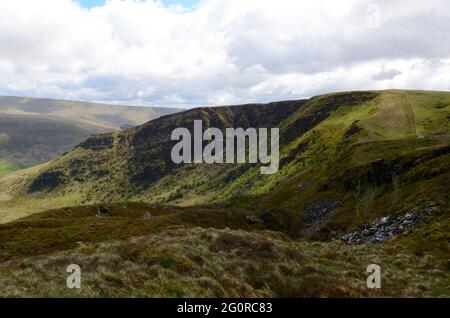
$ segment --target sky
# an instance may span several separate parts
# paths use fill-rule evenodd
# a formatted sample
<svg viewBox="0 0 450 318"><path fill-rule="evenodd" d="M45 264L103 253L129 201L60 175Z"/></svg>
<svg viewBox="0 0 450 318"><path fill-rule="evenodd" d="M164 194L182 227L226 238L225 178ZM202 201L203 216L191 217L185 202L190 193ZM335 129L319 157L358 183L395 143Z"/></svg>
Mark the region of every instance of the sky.
<svg viewBox="0 0 450 318"><path fill-rule="evenodd" d="M450 90L450 1L446 0L230 0L90 0L10 0L0 2L0 95L40 97L92 101L128 105L146 105L187 108L210 105L223 105L305 98L320 94L338 91L393 88L404 89Z"/></svg>
<svg viewBox="0 0 450 318"><path fill-rule="evenodd" d="M160 0L164 5L168 6L175 5L179 5L183 6L187 8L192 8L196 5L198 4L199 0ZM78 3L84 8L88 8L88 9L104 5L106 1L107 0L78 0Z"/></svg>

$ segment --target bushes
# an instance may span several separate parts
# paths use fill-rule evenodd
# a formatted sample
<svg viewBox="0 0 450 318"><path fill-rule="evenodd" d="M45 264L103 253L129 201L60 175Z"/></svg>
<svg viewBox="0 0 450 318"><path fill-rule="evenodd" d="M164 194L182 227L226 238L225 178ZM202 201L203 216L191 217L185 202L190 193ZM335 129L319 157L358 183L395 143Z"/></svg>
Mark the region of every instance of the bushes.
<svg viewBox="0 0 450 318"><path fill-rule="evenodd" d="M172 193L167 199L167 202L176 201L174 200L182 199L184 195L182 191L180 190L182 189L177 189L176 192Z"/></svg>

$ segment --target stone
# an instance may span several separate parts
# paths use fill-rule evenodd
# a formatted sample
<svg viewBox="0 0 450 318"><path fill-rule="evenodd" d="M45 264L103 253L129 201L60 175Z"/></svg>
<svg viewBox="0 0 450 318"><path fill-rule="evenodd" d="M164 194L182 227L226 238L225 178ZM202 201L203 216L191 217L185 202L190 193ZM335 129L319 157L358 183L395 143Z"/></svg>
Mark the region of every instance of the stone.
<svg viewBox="0 0 450 318"><path fill-rule="evenodd" d="M249 224L257 224L259 220L255 217L250 215L247 215L246 218L246 222Z"/></svg>
<svg viewBox="0 0 450 318"><path fill-rule="evenodd" d="M361 225L358 229L353 232L341 236L340 239L348 244L354 245L368 243L380 243L392 238L393 237L401 234L416 224L421 218L418 212L414 211L399 217L393 217L391 218L388 216L377 219L373 223Z"/></svg>
<svg viewBox="0 0 450 318"><path fill-rule="evenodd" d="M151 213L150 212L146 212L144 215L144 220L151 220L153 217Z"/></svg>
<svg viewBox="0 0 450 318"><path fill-rule="evenodd" d="M305 183L297 185L296 188L298 191L302 191L307 189L309 185L309 182L305 182Z"/></svg>
<svg viewBox="0 0 450 318"><path fill-rule="evenodd" d="M343 205L341 199L323 199L312 204L307 207L304 212L305 218L306 223L311 224L322 220L332 213L337 209Z"/></svg>
<svg viewBox="0 0 450 318"><path fill-rule="evenodd" d="M101 218L110 214L110 208L109 208L105 206L100 206L97 208L97 212L96 214L97 218Z"/></svg>

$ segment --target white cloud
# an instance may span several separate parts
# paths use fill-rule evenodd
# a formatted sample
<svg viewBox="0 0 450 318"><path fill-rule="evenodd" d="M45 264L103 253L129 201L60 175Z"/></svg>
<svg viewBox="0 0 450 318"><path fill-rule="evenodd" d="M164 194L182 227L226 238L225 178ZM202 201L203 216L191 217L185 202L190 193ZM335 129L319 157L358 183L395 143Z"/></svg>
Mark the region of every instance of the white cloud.
<svg viewBox="0 0 450 318"><path fill-rule="evenodd" d="M81 8L72 0L15 0L0 2L0 94L37 96L169 106L190 106L268 101L299 98L336 90L399 88L450 90L450 3L445 0L377 0L314 0L205 0L190 11L179 6L167 7L156 1L110 0L103 6L89 10ZM379 28L371 28L368 22L371 17L367 9L374 4L379 8Z"/></svg>

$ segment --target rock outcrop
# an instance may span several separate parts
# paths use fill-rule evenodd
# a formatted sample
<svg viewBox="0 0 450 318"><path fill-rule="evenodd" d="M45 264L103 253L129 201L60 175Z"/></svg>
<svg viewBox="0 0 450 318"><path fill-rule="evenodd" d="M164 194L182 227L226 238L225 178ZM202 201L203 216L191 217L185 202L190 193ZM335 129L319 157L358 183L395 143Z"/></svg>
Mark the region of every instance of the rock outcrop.
<svg viewBox="0 0 450 318"><path fill-rule="evenodd" d="M52 171L50 170L40 175L30 184L28 192L31 193L45 191L51 191L62 185L66 181L66 177L64 173L60 171Z"/></svg>
<svg viewBox="0 0 450 318"><path fill-rule="evenodd" d="M343 202L339 199L325 199L316 202L307 207L304 214L306 223L311 224L323 220L327 216L333 212L338 208L342 206Z"/></svg>
<svg viewBox="0 0 450 318"><path fill-rule="evenodd" d="M340 237L340 239L348 244L353 245L372 243L380 243L388 240L402 233L407 229L416 225L423 216L416 212L411 212L399 217L390 217L388 216L380 218L369 224L365 224L353 232Z"/></svg>
<svg viewBox="0 0 450 318"><path fill-rule="evenodd" d="M325 222L329 215L333 214L336 210L342 206L343 204L342 200L338 199L331 198L317 201L307 207L303 212L303 217L305 225L306 226L302 229L302 233L307 234L312 234L320 230L321 226Z"/></svg>

